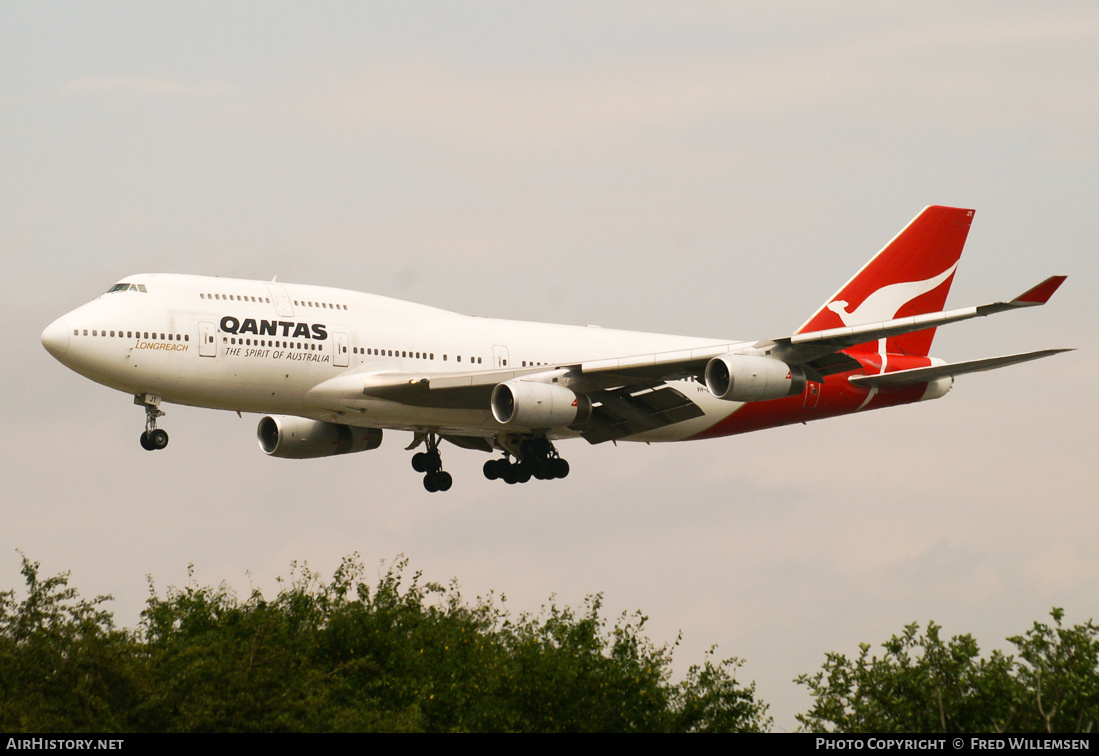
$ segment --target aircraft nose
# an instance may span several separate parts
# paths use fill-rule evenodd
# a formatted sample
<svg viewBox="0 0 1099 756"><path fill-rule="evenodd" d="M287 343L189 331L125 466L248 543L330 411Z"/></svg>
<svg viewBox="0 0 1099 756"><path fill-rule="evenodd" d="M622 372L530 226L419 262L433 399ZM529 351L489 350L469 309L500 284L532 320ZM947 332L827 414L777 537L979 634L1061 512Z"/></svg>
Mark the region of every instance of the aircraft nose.
<svg viewBox="0 0 1099 756"><path fill-rule="evenodd" d="M41 338L43 345L48 352L57 359L62 359L68 350L70 341L70 329L64 318L59 318L49 325L42 333Z"/></svg>

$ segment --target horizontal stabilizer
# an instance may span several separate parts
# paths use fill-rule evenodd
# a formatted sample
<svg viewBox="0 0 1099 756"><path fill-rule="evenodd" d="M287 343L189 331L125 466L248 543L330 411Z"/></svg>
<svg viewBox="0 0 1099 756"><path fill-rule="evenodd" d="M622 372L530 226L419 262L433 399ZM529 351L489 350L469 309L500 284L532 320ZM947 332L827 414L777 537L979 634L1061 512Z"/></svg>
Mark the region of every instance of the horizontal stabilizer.
<svg viewBox="0 0 1099 756"><path fill-rule="evenodd" d="M1072 349L1048 349L1033 352L913 369L877 375L853 376L849 379L852 384L878 388L897 388L929 382L941 378L989 370L1046 357Z"/></svg>

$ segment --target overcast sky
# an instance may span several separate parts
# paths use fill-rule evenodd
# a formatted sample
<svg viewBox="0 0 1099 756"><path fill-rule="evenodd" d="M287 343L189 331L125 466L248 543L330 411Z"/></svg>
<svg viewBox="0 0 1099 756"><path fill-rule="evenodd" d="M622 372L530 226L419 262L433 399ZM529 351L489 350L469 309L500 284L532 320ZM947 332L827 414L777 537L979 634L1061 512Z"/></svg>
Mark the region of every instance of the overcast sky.
<svg viewBox="0 0 1099 756"><path fill-rule="evenodd" d="M136 625L151 574L158 587L185 583L188 562L200 583L272 590L294 559L329 575L343 556L358 551L370 572L402 553L431 580L458 578L465 594L505 593L514 612L603 592L610 615L639 608L650 617L649 638L671 643L681 630L680 670L717 643L719 656L739 656L782 730L810 703L791 678L820 668L826 652L882 642L909 622L936 619L948 633L972 632L987 651L1062 605L1071 624L1099 615L1097 390L1095 238L1099 237L1099 7L1094 3L628 3L3 3L0 8L0 264L3 276L0 590L20 586L18 548L52 574L68 570L83 594L114 593L118 621ZM129 397L91 383L51 359L38 340L46 324L135 272L183 272L342 286L482 315L741 339L787 335L926 204L977 208L949 307L1008 299L1053 273L1070 277L1047 307L939 329L933 354L954 361L1049 347L1079 347L1075 353L960 379L939 401L715 441L660 446L560 444L573 469L567 480L510 486L481 477L482 454L445 448L453 490L428 496L409 465L408 434L388 433L381 449L353 457L298 462L265 458L254 441L257 417L167 406L171 447L152 456L137 445L144 417Z"/></svg>

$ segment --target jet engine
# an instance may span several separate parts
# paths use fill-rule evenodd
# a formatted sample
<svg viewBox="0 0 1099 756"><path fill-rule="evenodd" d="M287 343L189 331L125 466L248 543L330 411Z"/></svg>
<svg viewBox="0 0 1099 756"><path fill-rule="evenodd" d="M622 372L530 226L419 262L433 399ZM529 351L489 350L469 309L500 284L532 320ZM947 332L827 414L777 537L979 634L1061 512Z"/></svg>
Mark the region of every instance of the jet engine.
<svg viewBox="0 0 1099 756"><path fill-rule="evenodd" d="M705 382L709 390L715 397L726 400L748 402L771 400L800 394L804 390L806 379L802 370L770 357L734 354L730 353L711 359L705 369Z"/></svg>
<svg viewBox="0 0 1099 756"><path fill-rule="evenodd" d="M381 444L383 430L375 428L355 427L290 416L264 416L257 426L257 436L261 450L270 456L294 459L316 458L375 449Z"/></svg>
<svg viewBox="0 0 1099 756"><path fill-rule="evenodd" d="M582 424L591 417L591 403L587 396L579 394L561 386L531 381L511 380L497 385L491 395L490 406L495 419L501 424L529 428L550 428Z"/></svg>

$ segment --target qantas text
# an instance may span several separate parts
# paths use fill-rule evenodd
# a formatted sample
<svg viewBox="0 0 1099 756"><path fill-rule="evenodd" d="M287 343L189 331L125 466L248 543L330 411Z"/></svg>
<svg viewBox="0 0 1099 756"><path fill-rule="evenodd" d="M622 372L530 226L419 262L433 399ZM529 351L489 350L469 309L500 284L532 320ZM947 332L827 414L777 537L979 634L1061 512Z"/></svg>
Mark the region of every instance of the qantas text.
<svg viewBox="0 0 1099 756"><path fill-rule="evenodd" d="M235 335L240 334L249 334L325 340L328 336L325 324L311 324L280 321L257 320L250 318L240 320L231 316L224 316L220 322L221 330Z"/></svg>

